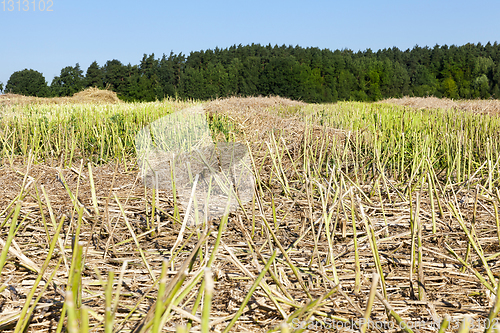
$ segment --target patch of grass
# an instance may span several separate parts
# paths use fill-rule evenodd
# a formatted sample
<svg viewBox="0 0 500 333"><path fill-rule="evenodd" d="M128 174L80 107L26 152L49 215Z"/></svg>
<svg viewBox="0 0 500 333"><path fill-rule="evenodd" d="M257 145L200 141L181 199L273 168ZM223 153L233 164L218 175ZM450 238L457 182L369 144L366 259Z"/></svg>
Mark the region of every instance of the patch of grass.
<svg viewBox="0 0 500 333"><path fill-rule="evenodd" d="M209 128L212 134L212 137L215 143L221 140L227 142L234 141L236 137L240 132L235 122L230 119L227 115L221 114L215 114L211 115L207 115L207 117Z"/></svg>

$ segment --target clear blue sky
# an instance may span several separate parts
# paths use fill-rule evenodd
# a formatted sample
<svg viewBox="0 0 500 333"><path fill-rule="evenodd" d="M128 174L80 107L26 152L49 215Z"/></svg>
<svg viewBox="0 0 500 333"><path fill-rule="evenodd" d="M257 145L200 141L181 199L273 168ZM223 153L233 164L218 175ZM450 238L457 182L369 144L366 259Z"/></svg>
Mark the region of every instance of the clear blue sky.
<svg viewBox="0 0 500 333"><path fill-rule="evenodd" d="M79 63L84 72L94 59L102 66L107 60L117 59L125 63L138 64L144 54L154 53L156 58L171 52L188 54L192 51L228 47L232 45L257 43L326 48L333 50L347 48L355 51L368 49L376 50L395 46L403 50L414 46L455 45L500 41L500 0L465 1L461 0L386 0L382 1L366 0L336 1L311 0L307 1L278 0L186 1L115 1L84 1L52 0L51 12L43 11L43 2L35 1L37 8L33 12L33 0L29 0L29 12L23 12L23 1L14 0L14 11L9 11L9 1L5 0L5 7L0 1L0 82L6 83L12 73L25 68L37 70L43 73L49 84L63 67ZM45 0L45 8L51 1Z"/></svg>

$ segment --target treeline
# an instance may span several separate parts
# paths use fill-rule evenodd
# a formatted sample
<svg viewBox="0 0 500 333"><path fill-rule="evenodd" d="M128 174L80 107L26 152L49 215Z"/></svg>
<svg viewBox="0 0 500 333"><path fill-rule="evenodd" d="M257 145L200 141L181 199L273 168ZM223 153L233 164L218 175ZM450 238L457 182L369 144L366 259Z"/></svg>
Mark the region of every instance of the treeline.
<svg viewBox="0 0 500 333"><path fill-rule="evenodd" d="M94 61L85 72L78 65L65 67L49 86L41 73L29 69L13 73L5 88L5 92L42 96L69 96L87 87L109 88L116 92L121 99L128 101L151 101L166 97L189 98L203 100L229 96L277 95L308 102L334 102L340 100L374 101L389 97L414 96L430 96L454 98L500 98L500 45L496 42L485 44L468 44L461 46L450 46L418 47L402 51L395 47L374 52L369 49L359 52L287 46L263 46L258 44L233 46L228 48L193 52L188 56L173 53L157 58L153 54L144 56L138 65L125 65L118 60L110 60L101 66Z"/></svg>

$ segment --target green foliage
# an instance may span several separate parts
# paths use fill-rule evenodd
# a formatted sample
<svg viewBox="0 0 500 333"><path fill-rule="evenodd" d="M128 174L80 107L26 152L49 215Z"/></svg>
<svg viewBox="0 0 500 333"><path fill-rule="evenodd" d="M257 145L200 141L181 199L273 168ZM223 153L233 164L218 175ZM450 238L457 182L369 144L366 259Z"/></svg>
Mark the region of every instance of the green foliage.
<svg viewBox="0 0 500 333"><path fill-rule="evenodd" d="M476 96L482 98L486 99L490 97L489 90L489 82L487 77L484 73L474 80L474 87L476 92Z"/></svg>
<svg viewBox="0 0 500 333"><path fill-rule="evenodd" d="M487 74L493 69L495 64L494 64L493 60L489 57L488 58L482 57L478 57L475 61L474 69L473 74L479 76L483 74Z"/></svg>
<svg viewBox="0 0 500 333"><path fill-rule="evenodd" d="M49 92L48 86L43 74L37 71L30 69L24 69L24 70L15 72L11 75L9 79L5 88L5 92L10 93L19 94L27 96L31 96L44 97L48 96Z"/></svg>
<svg viewBox="0 0 500 333"><path fill-rule="evenodd" d="M380 89L380 76L379 72L375 70L371 70L368 74L369 80L369 89L368 87L369 94L372 100L378 100L382 97Z"/></svg>
<svg viewBox="0 0 500 333"><path fill-rule="evenodd" d="M71 96L76 93L82 90L84 86L85 80L84 82L83 72L80 68L78 62L74 67L68 66L62 69L59 76L55 76L51 84L52 95L57 96Z"/></svg>
<svg viewBox="0 0 500 333"><path fill-rule="evenodd" d="M220 114L215 114L211 116L207 116L208 123L214 142L217 142L223 140L227 142L231 141L231 138L234 138L234 135L240 133L233 121L230 120L226 115Z"/></svg>
<svg viewBox="0 0 500 333"><path fill-rule="evenodd" d="M458 98L458 91L456 83L451 77L447 77L449 78L444 79L441 86L441 90L444 96L444 97L453 98Z"/></svg>
<svg viewBox="0 0 500 333"><path fill-rule="evenodd" d="M88 68L86 73L85 80L85 87L94 87L102 89L103 87L103 74L101 69L96 61L94 61Z"/></svg>
<svg viewBox="0 0 500 333"><path fill-rule="evenodd" d="M118 60L114 59L106 62L102 69L103 75L103 85L110 88L118 94L126 94L127 90L127 71L131 71L130 64L129 67L125 66Z"/></svg>
<svg viewBox="0 0 500 333"><path fill-rule="evenodd" d="M493 72L492 80L493 86L498 85L500 85L500 60L496 66L496 68Z"/></svg>
<svg viewBox="0 0 500 333"><path fill-rule="evenodd" d="M277 95L308 102L323 103L341 100L376 101L381 99L408 95L459 98L497 98L500 85L500 44L484 44L468 44L461 46L436 45L432 48L416 46L403 52L395 47L374 52L370 49L355 53L350 50L334 50L272 45L263 46L258 44L232 46L228 48L192 52L187 56L171 53L160 58L145 54L138 65L125 65L116 59L108 61L100 68L96 61L90 65L83 81L79 67L65 67L52 83L53 95L65 96L85 87L111 88L124 101L154 101L168 97L203 100L233 96ZM39 92L37 87L29 90Z"/></svg>
<svg viewBox="0 0 500 333"><path fill-rule="evenodd" d="M492 91L492 97L496 99L500 99L500 88L498 84L496 84Z"/></svg>
<svg viewBox="0 0 500 333"><path fill-rule="evenodd" d="M196 69L191 67L187 68L180 84L180 89L183 95L184 96L188 96L194 99L204 99L209 96L205 96L205 79L200 69Z"/></svg>

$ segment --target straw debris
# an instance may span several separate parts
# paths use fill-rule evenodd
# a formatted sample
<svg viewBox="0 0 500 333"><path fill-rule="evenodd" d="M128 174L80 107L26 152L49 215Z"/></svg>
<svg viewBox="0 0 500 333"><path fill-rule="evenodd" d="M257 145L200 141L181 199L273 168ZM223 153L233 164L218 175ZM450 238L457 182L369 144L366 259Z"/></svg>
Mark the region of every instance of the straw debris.
<svg viewBox="0 0 500 333"><path fill-rule="evenodd" d="M466 316L473 332L485 331L485 318L497 318L500 303L495 295L500 271L500 221L498 215L500 170L495 149L485 149L498 140L490 133L487 138L471 138L480 152L450 159L453 165L438 164L442 154L430 155L436 147L422 138L420 126L425 121L404 122L405 130L388 128L390 142L385 145L380 118L384 106L353 103L319 107L277 98L234 98L209 102L203 106L212 117L223 115L239 126L233 138L247 149L255 179L254 196L227 215L209 219L197 227L183 225L186 212L169 189L143 185L139 166L133 158L98 164L75 160L69 165L62 159L37 163L29 156L6 159L0 167L0 224L3 241L13 240L0 276L0 330L21 331L25 320L27 332L54 332L59 325L84 332L87 321L91 331L140 331L162 327L164 331L179 331L250 332L287 332L302 328L317 332L359 330L364 318L371 320L361 330L367 332L422 332L434 332L448 321L456 329ZM350 110L346 116L353 123L359 119L374 122L350 129L339 129L331 124L342 125L340 110ZM446 132L447 142L466 141L465 133ZM50 251L54 251L41 278L33 263L41 270ZM192 166L199 175L207 165ZM25 304L31 291L38 299ZM180 159L194 160L188 151ZM59 240L53 239L60 224ZM458 166L458 160L474 162ZM494 120L487 121L495 132ZM231 149L229 142L220 149Z"/></svg>
<svg viewBox="0 0 500 333"><path fill-rule="evenodd" d="M36 105L55 104L77 104L81 103L94 104L109 103L113 104L121 102L114 91L104 89L100 89L93 87L88 88L69 97L58 97L46 98L26 96L15 94L6 94L0 95L0 106L8 107L16 105L18 106L34 104Z"/></svg>
<svg viewBox="0 0 500 333"><path fill-rule="evenodd" d="M496 115L500 114L500 100L495 99L483 100L479 99L475 100L455 100L446 98L428 97L409 97L408 96L401 98L393 98L380 101L377 103L383 103L400 105L420 109L452 109L456 110L482 114L492 114Z"/></svg>

